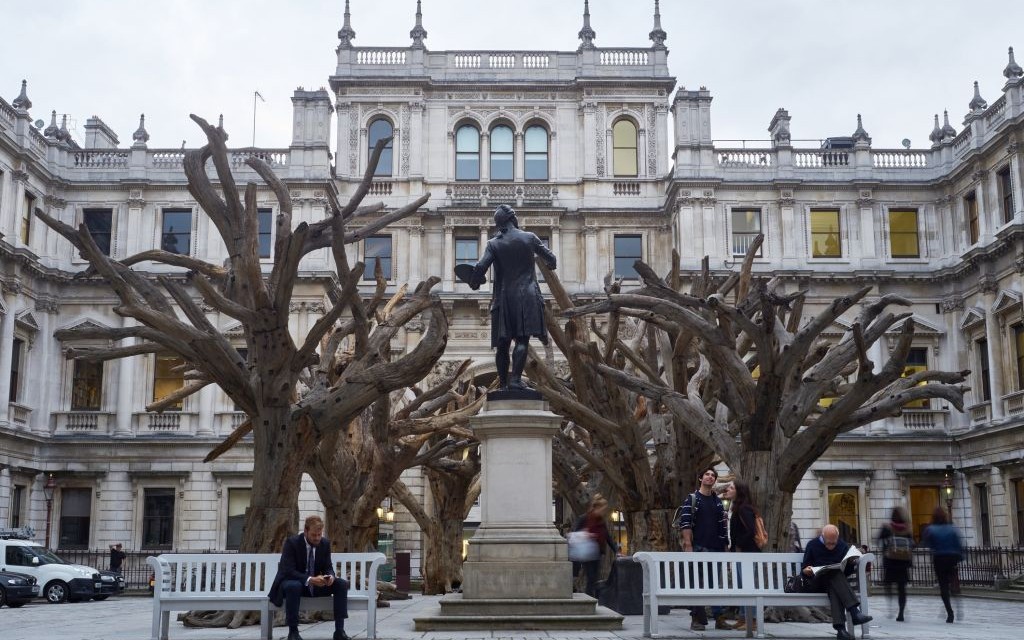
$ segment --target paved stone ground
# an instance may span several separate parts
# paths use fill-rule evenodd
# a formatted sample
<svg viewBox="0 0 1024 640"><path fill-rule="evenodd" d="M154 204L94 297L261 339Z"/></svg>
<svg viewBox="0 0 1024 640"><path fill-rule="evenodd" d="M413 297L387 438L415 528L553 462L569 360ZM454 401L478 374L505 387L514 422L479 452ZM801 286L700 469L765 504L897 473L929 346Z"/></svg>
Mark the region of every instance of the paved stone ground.
<svg viewBox="0 0 1024 640"><path fill-rule="evenodd" d="M38 601L17 609L3 608L0 612L0 640L146 640L150 638L152 608L151 599L143 597L120 597L101 602L51 605ZM888 603L883 596L871 596L870 609L875 618L870 624L871 638L879 640L959 640L963 639L1018 640L1024 635L1024 602L965 596L958 600L959 615L956 624L945 624L940 598L930 595L912 595L909 600L907 622L897 624L888 614ZM409 600L395 602L378 612L378 637L384 640L403 640L546 639L585 640L599 638L636 640L642 637L642 620L640 616L626 616L623 630L614 632L521 631L415 632L412 619L437 605L437 597L417 596ZM187 629L172 616L170 640L259 640L258 625L235 629ZM671 615L660 617L660 638L743 638L745 633L737 631L710 631L699 633L689 631L689 612L674 609ZM835 638L834 632L829 624L768 623L767 636L774 639ZM305 640L329 640L333 635L333 622L302 625L300 632ZM356 639L365 639L365 613L355 611L345 628ZM286 637L285 627L275 627L274 640Z"/></svg>

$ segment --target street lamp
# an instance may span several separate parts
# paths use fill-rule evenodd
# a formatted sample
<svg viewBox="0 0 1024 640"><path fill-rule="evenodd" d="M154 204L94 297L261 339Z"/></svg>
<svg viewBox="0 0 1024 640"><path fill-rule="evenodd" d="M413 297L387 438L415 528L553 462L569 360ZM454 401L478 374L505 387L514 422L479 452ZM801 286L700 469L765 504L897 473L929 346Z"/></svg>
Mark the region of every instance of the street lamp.
<svg viewBox="0 0 1024 640"><path fill-rule="evenodd" d="M950 521L952 522L952 508L954 488L953 480L954 468L952 465L946 465L944 478L943 481L943 491L945 496L947 508L947 513Z"/></svg>
<svg viewBox="0 0 1024 640"><path fill-rule="evenodd" d="M57 484L53 474L51 472L48 476L43 488L44 494L46 501L46 521L44 546L49 546L51 530L52 503L55 489Z"/></svg>

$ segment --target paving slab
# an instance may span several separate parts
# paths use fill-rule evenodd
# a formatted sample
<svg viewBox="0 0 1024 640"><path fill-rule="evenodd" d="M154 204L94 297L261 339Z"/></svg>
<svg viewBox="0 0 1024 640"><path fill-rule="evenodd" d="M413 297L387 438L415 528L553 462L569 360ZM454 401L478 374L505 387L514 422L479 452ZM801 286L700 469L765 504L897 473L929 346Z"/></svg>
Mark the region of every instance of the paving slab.
<svg viewBox="0 0 1024 640"><path fill-rule="evenodd" d="M1024 633L1024 602L990 598L962 597L956 602L957 622L946 625L944 611L938 596L914 595L909 597L906 622L895 623L890 603L883 595L870 597L869 604L874 619L870 624L870 635L875 640L1019 640ZM152 599L143 597L115 597L106 601L52 605L39 601L14 609L0 608L0 640L149 640L152 615ZM602 639L640 640L642 636L642 616L625 616L623 630L614 631L470 631L418 632L413 630L413 619L425 611L439 606L437 596L415 596L409 600L390 602L391 606L378 610L378 637L382 640L580 640ZM688 611L674 610L659 620L659 638L738 640L746 635L740 631L690 632ZM249 626L236 629L188 629L172 618L169 640L259 640L259 626ZM784 622L766 624L766 637L778 640L828 639L836 636L829 624ZM329 640L333 633L333 621L301 625L300 632L304 640ZM364 612L354 612L346 625L347 632L356 640L366 640L366 620ZM274 640L283 639L287 636L285 627L274 627Z"/></svg>

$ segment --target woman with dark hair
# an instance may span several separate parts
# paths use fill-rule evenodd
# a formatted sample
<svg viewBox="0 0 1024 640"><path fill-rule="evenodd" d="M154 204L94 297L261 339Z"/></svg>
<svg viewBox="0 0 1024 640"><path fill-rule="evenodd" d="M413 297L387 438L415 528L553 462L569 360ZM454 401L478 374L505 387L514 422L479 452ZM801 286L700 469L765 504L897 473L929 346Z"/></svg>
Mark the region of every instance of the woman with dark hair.
<svg viewBox="0 0 1024 640"><path fill-rule="evenodd" d="M886 595L890 598L891 606L892 586L896 585L898 597L898 614L895 620L903 623L906 604L906 588L912 563L913 536L909 517L903 506L894 506L889 521L882 526L878 536L878 544L882 550L883 562L883 577Z"/></svg>
<svg viewBox="0 0 1024 640"><path fill-rule="evenodd" d="M756 526L756 518L760 513L752 501L750 489L748 484L739 480L735 480L726 487L723 498L730 501L730 545L729 550L733 552L761 552L755 540ZM756 632L757 625L756 620L752 619L754 608L750 607L745 607L738 622L731 628L745 631L749 627ZM742 587L742 574L738 579Z"/></svg>
<svg viewBox="0 0 1024 640"><path fill-rule="evenodd" d="M956 528L950 523L946 511L939 505L933 511L931 524L926 529L923 536L923 543L932 549L934 569L940 590L940 594L947 613L946 623L954 623L954 613L951 603L951 585L956 575L956 568L962 557L962 545L960 535Z"/></svg>
<svg viewBox="0 0 1024 640"><path fill-rule="evenodd" d="M574 576L578 575L580 568L584 569L586 576L586 594L596 598L598 577L601 562L607 548L617 553L618 546L610 535L605 518L608 511L608 501L599 493L592 498L588 511L577 519L573 527L573 531L584 531L588 533L591 539L595 541L599 550L596 559L574 562Z"/></svg>

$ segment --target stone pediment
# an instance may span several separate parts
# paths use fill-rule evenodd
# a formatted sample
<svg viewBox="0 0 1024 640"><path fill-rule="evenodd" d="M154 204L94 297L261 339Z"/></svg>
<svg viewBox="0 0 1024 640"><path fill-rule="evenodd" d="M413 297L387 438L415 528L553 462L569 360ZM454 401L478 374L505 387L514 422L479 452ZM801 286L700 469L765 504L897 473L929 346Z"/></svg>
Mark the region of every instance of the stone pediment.
<svg viewBox="0 0 1024 640"><path fill-rule="evenodd" d="M893 334L900 333L908 320L913 320L915 327L915 335L940 335L945 333L944 329L933 322L922 318L916 314L908 318L903 320L893 325L887 332L887 334Z"/></svg>
<svg viewBox="0 0 1024 640"><path fill-rule="evenodd" d="M39 328L38 324L33 315L30 311L24 311L15 317L16 326L22 330L34 333L38 332Z"/></svg>
<svg viewBox="0 0 1024 640"><path fill-rule="evenodd" d="M91 319L79 319L67 325L58 328L59 331L76 330L103 329L107 329L111 328L104 324Z"/></svg>
<svg viewBox="0 0 1024 640"><path fill-rule="evenodd" d="M995 300L993 308L994 312L999 313L1006 312L1019 307L1022 297L1020 293L1010 290L1000 290Z"/></svg>
<svg viewBox="0 0 1024 640"><path fill-rule="evenodd" d="M822 336L833 337L841 337L851 330L854 323L852 321L841 318L838 318L821 333ZM809 322L810 318L806 321Z"/></svg>
<svg viewBox="0 0 1024 640"><path fill-rule="evenodd" d="M244 339L244 328L241 322L235 322L228 325L221 330L224 336L229 339Z"/></svg>
<svg viewBox="0 0 1024 640"><path fill-rule="evenodd" d="M962 332L973 328L979 325L983 325L985 320L985 314L984 310L975 306L967 308L959 326Z"/></svg>

